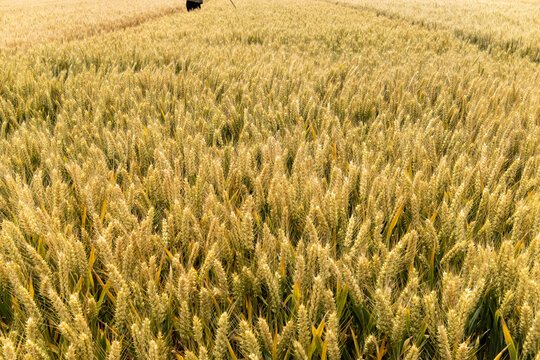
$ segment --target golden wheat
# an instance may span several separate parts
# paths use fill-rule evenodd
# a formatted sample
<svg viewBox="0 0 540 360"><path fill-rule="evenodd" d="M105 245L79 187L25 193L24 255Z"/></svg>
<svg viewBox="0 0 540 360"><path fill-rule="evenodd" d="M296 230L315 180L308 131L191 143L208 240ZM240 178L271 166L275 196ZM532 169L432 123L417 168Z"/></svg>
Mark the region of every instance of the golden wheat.
<svg viewBox="0 0 540 360"><path fill-rule="evenodd" d="M184 5L177 1L167 0L102 0L86 1L76 0L1 0L0 5L0 54L28 48L40 44L55 41L63 42L87 37L91 35L117 30L136 25L153 18L177 11Z"/></svg>
<svg viewBox="0 0 540 360"><path fill-rule="evenodd" d="M532 359L540 352L540 72L533 58L511 50L488 51L458 36L447 26L424 27L405 17L376 16L375 11L316 1L244 1L237 11L226 1L206 3L202 12L173 14L133 27L62 44L58 41L7 54L0 62L0 359L9 359L427 359ZM61 30L55 40L73 39ZM123 4L117 19L126 19ZM141 1L144 10L154 6Z"/></svg>
<svg viewBox="0 0 540 360"><path fill-rule="evenodd" d="M481 49L504 55L508 53L514 53L540 64L540 3L535 0L448 0L444 1L424 0L337 0L338 4L372 10L380 15L405 19L419 26L449 29L457 37L476 45Z"/></svg>

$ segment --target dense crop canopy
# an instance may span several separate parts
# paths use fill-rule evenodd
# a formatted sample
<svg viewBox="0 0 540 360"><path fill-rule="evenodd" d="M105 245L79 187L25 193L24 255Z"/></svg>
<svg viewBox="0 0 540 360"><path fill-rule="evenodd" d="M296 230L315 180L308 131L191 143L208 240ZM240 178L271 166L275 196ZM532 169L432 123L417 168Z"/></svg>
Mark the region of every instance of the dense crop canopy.
<svg viewBox="0 0 540 360"><path fill-rule="evenodd" d="M454 359L533 358L540 349L540 74L537 63L515 52L488 52L442 27L427 28L398 17L376 16L374 11L315 1L244 1L236 11L228 2L213 1L194 13L177 13L136 27L60 45L56 43L12 54L0 61L0 359L375 359Z"/></svg>

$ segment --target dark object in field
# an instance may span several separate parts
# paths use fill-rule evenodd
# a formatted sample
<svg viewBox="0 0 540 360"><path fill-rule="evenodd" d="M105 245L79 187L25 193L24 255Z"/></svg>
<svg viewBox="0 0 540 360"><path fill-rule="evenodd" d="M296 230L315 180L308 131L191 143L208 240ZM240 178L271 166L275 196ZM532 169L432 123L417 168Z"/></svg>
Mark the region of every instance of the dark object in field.
<svg viewBox="0 0 540 360"><path fill-rule="evenodd" d="M200 9L201 7L202 1L196 1L198 0L193 1L187 0L186 4L187 10L188 12L196 9Z"/></svg>

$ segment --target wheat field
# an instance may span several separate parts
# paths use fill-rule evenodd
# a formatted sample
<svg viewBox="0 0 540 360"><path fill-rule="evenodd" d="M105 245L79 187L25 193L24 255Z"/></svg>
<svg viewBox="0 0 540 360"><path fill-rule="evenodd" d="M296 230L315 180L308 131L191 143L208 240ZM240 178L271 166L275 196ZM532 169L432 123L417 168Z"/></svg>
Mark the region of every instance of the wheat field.
<svg viewBox="0 0 540 360"><path fill-rule="evenodd" d="M374 11L379 15L404 19L420 26L440 28L453 32L455 36L463 40L476 45L482 49L493 53L512 54L527 58L533 62L540 63L540 2L536 0L333 0L340 4L356 8L366 9Z"/></svg>
<svg viewBox="0 0 540 360"><path fill-rule="evenodd" d="M237 10L226 0L206 2L202 10L187 14L179 3L146 0L97 2L8 0L0 3L0 23L14 25L0 29L4 47L0 54L0 359L186 359L262 359L442 359L540 359L540 66L534 54L537 18L519 15L526 6L538 12L539 2L448 1L437 4L421 0L373 3L369 0L297 1L236 0ZM463 25L455 14L464 8L486 20L481 30ZM511 9L512 32L496 17L500 5ZM18 16L15 7L27 9L28 18ZM500 45L509 39L515 41L515 49ZM473 40L475 34L488 45Z"/></svg>
<svg viewBox="0 0 540 360"><path fill-rule="evenodd" d="M140 24L151 19L175 12L183 8L179 1L165 0L26 0L0 0L0 55L7 52L11 53L15 50L23 50L40 44L54 42L65 42L76 39L84 38L97 34L104 33Z"/></svg>

